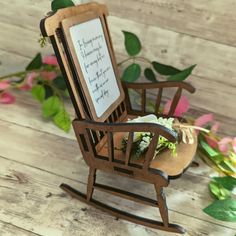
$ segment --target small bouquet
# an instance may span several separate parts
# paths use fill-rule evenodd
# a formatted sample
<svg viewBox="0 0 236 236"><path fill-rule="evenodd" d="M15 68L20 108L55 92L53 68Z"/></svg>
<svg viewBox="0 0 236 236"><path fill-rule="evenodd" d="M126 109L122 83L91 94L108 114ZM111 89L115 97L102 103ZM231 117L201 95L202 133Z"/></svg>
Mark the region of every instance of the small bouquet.
<svg viewBox="0 0 236 236"><path fill-rule="evenodd" d="M136 158L137 159L144 155L147 151L150 143L152 139L152 134L149 132L135 132L134 135L133 139L133 143L131 152L132 158ZM158 118L154 115L146 115L148 116L139 117L132 120L127 121L129 122L138 123L142 122L153 123L161 125L171 130L174 130L173 126L174 118L161 118L163 117ZM160 135L157 144L155 153L153 158L161 151L165 149L169 149L171 152L172 156L176 156L176 148L177 142L175 143L171 142L164 137ZM126 134L122 140L121 148L124 153L126 151L128 139L127 135Z"/></svg>

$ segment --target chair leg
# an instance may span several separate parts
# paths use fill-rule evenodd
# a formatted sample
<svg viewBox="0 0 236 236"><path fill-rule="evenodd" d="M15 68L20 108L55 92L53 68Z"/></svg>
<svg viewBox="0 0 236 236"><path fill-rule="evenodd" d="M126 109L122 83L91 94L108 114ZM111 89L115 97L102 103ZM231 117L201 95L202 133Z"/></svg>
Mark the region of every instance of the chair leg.
<svg viewBox="0 0 236 236"><path fill-rule="evenodd" d="M163 188L157 185L155 185L155 188L157 196L157 200L158 204L161 217L163 221L164 226L166 227L170 226L169 225L168 208L167 207L165 195L163 191Z"/></svg>
<svg viewBox="0 0 236 236"><path fill-rule="evenodd" d="M90 166L89 172L87 186L87 201L90 201L92 197L94 189L94 184L96 180L96 169L95 169L91 167Z"/></svg>

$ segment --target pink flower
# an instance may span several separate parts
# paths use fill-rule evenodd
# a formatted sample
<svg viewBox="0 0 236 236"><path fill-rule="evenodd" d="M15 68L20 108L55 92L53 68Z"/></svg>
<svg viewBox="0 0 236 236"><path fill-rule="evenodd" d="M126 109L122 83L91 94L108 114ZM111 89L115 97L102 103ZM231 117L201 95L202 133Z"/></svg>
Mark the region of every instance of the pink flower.
<svg viewBox="0 0 236 236"><path fill-rule="evenodd" d="M33 87L31 87L27 84L25 84L19 87L19 89L23 91L27 91L31 89Z"/></svg>
<svg viewBox="0 0 236 236"><path fill-rule="evenodd" d="M216 133L218 131L220 124L219 122L215 122L213 126L211 128L211 132Z"/></svg>
<svg viewBox="0 0 236 236"><path fill-rule="evenodd" d="M52 72L44 71L40 73L42 74L40 75L44 78L42 79L49 80L54 80L57 76L56 72L50 71Z"/></svg>
<svg viewBox="0 0 236 236"><path fill-rule="evenodd" d="M51 55L47 56L46 55L43 59L43 63L45 64L58 66L57 58L55 56Z"/></svg>
<svg viewBox="0 0 236 236"><path fill-rule="evenodd" d="M32 89L33 86L33 80L39 75L35 72L31 72L33 73L30 73L27 75L26 82Z"/></svg>
<svg viewBox="0 0 236 236"><path fill-rule="evenodd" d="M229 150L230 146L228 146L232 143L233 139L230 137L225 137L221 139L218 143L219 150L223 153L227 154Z"/></svg>
<svg viewBox="0 0 236 236"><path fill-rule="evenodd" d="M4 92L0 94L0 103L5 104L11 104L15 102L15 97L9 93L8 92Z"/></svg>
<svg viewBox="0 0 236 236"><path fill-rule="evenodd" d="M196 119L194 125L197 126L202 127L209 122L213 120L213 114L206 114L204 115L203 115Z"/></svg>
<svg viewBox="0 0 236 236"><path fill-rule="evenodd" d="M8 88L10 86L9 81L5 80L1 80L3 81L0 81L0 90L4 90Z"/></svg>
<svg viewBox="0 0 236 236"><path fill-rule="evenodd" d="M28 74L26 78L26 83L19 87L20 90L25 91L30 90L33 86L33 80L39 75L35 72L32 72Z"/></svg>
<svg viewBox="0 0 236 236"><path fill-rule="evenodd" d="M235 136L232 142L232 144L233 148L235 154L236 152L236 138Z"/></svg>
<svg viewBox="0 0 236 236"><path fill-rule="evenodd" d="M182 96L179 101L174 113L175 116L179 117L181 116L188 111L189 107L189 103L187 98L186 96ZM169 111L172 103L172 100L168 100L164 107L164 111L163 112L164 114L168 114Z"/></svg>
<svg viewBox="0 0 236 236"><path fill-rule="evenodd" d="M209 146L213 148L217 148L218 147L218 143L217 140L212 137L206 135L204 136Z"/></svg>

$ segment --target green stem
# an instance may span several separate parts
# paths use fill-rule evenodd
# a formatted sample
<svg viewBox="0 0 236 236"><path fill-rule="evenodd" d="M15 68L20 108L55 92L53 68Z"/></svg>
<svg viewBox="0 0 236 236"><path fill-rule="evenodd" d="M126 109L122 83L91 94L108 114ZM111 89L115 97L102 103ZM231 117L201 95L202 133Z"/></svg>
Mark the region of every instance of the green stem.
<svg viewBox="0 0 236 236"><path fill-rule="evenodd" d="M0 81L1 80L11 77L18 77L27 73L26 71L20 71L22 72L18 72L7 75L0 77Z"/></svg>
<svg viewBox="0 0 236 236"><path fill-rule="evenodd" d="M37 69L25 71L18 72L10 74L0 77L0 81L1 80L12 77L19 77L19 76L27 74L33 72L41 72L45 71L44 68L39 68L41 69ZM60 72L60 69L56 69L56 67L54 71L57 72L57 71Z"/></svg>
<svg viewBox="0 0 236 236"><path fill-rule="evenodd" d="M65 108L64 100L59 89L52 85L53 84L47 83L48 86L50 86L54 93L55 94L57 95L60 100L63 107L64 110Z"/></svg>
<svg viewBox="0 0 236 236"><path fill-rule="evenodd" d="M136 57L130 57L125 59L117 64L119 66L120 66L128 61L132 60L136 60L143 61L149 64L151 64L151 61L148 59L144 57L140 56Z"/></svg>

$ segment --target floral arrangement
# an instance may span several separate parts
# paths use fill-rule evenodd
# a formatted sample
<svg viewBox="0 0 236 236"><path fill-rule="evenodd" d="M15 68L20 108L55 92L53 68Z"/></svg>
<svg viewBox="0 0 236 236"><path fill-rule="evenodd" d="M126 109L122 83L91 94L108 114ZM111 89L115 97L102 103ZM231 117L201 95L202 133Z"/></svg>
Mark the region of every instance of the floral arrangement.
<svg viewBox="0 0 236 236"><path fill-rule="evenodd" d="M131 153L132 158L138 159L139 158L143 156L147 151L150 143L152 139L152 134L149 132L135 132L134 135L133 139L133 143ZM174 130L173 125L174 118L161 118L163 117L158 118L154 115L146 115L148 116L140 117L127 121L130 122L135 123L142 122L146 122L158 124L163 126L171 130ZM164 149L168 148L171 152L172 156L176 156L176 143L173 143L169 141L165 138L161 136L158 139L156 149L153 158L160 152ZM126 151L128 139L127 135L122 139L121 149L124 153Z"/></svg>
<svg viewBox="0 0 236 236"><path fill-rule="evenodd" d="M198 152L200 157L209 165L219 173L218 176L212 178L209 188L213 196L216 200L202 211L217 219L227 221L236 222L236 202L235 198L236 174L236 137L220 137L217 132L220 123L214 122L213 114L207 114L195 119L192 117L185 117L193 126L202 127L209 130L209 132L199 131L198 136ZM57 126L67 132L70 130L71 122L69 115L66 110L64 103L68 96L68 93L65 82L60 72L56 58L53 55L42 57L39 52L29 64L24 71L0 77L0 104L11 104L15 102L15 97L12 93L13 90L31 91L32 97L41 104L43 117L47 119L51 119ZM149 59L139 56L142 48L141 42L136 35L130 32L123 31L125 42L125 48L129 57L117 64L124 69L121 80L130 82L134 82L141 76L142 68L138 62L146 63L147 65L143 72L144 77L151 82L157 82L161 80L176 81L182 81L188 78L195 67L195 64L183 70L155 61L150 61ZM137 148L134 152L134 156L140 155L146 151L152 137L147 133L138 135L136 140ZM182 96L176 110L174 115L179 117L184 115L188 111L189 103L186 97ZM75 5L71 0L53 0L51 5L53 11L62 8ZM157 152L163 148L167 148L171 150L174 157L176 144L169 143L162 136L158 142ZM167 114L172 102L170 99L162 109L163 114ZM172 120L158 120L158 122L167 127L171 128ZM39 41L42 47L47 41L42 37ZM152 101L148 101L148 106L152 109L154 106ZM124 138L123 149L127 142ZM130 64L124 68L126 63ZM136 103L139 100L135 99Z"/></svg>

